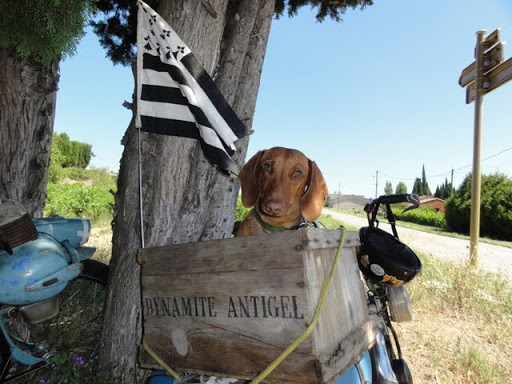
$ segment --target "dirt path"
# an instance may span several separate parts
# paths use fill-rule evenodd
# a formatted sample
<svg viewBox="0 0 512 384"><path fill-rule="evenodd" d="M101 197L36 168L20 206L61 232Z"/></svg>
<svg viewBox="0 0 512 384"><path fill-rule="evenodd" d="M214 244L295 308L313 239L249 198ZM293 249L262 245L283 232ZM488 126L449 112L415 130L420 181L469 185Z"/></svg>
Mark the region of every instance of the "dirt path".
<svg viewBox="0 0 512 384"><path fill-rule="evenodd" d="M460 263L467 263L469 256L469 241L462 239L452 238L411 229L399 227L398 232L400 239L415 251L428 254L449 261ZM499 272L512 278L512 249L484 243L480 242L479 247L479 265L481 269L488 271ZM322 213L330 215L334 218L348 225L357 227L368 226L367 219L347 214L339 213L325 208ZM379 228L391 232L390 225L381 221Z"/></svg>

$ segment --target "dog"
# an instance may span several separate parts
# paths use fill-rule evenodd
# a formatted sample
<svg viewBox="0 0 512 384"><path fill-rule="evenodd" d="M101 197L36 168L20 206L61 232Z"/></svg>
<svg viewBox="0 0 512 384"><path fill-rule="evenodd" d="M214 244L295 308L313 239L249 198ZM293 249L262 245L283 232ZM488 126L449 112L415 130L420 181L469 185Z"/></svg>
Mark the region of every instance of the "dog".
<svg viewBox="0 0 512 384"><path fill-rule="evenodd" d="M241 199L244 207L254 207L235 231L235 236L247 236L281 231L296 228L305 221L312 222L319 217L328 194L327 186L322 174L315 162L310 160L301 151L282 147L275 147L260 151L253 156L242 168L238 176L242 192Z"/></svg>

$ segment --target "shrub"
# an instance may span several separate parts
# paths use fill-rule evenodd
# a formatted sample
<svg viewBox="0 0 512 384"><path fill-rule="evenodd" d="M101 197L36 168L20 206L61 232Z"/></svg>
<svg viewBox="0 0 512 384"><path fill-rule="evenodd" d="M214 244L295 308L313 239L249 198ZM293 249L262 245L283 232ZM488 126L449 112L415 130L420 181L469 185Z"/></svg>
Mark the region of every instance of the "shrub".
<svg viewBox="0 0 512 384"><path fill-rule="evenodd" d="M480 233L481 235L503 240L512 240L512 180L503 174L495 173L497 174L483 175L481 181ZM446 220L448 228L454 231L468 234L470 225L472 175L468 174L459 188L454 192L453 197L446 202Z"/></svg>
<svg viewBox="0 0 512 384"><path fill-rule="evenodd" d="M445 218L443 214L428 206L420 206L419 208L402 213L397 213L397 218L404 221L411 222L423 225L431 226L439 228L445 228L446 226Z"/></svg>
<svg viewBox="0 0 512 384"><path fill-rule="evenodd" d="M114 197L109 188L107 187L86 186L81 183L75 183L71 184L49 184L47 190L47 199L44 211L45 216L59 215L64 216L78 217L97 218L105 214L112 215L114 202Z"/></svg>
<svg viewBox="0 0 512 384"><path fill-rule="evenodd" d="M61 167L66 168L73 167L85 169L88 165L93 155L92 150L92 146L89 144L70 140L69 136L65 133L53 134L52 139L52 150L51 155L52 161L60 165Z"/></svg>

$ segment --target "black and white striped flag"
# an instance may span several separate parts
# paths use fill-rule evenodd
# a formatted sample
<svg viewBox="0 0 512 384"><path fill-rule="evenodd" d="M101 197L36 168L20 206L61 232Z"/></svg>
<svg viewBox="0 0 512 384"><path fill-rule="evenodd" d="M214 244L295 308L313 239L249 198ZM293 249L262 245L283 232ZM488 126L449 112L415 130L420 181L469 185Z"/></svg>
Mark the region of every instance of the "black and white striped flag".
<svg viewBox="0 0 512 384"><path fill-rule="evenodd" d="M237 174L238 170L231 157L235 151L234 141L248 135L249 131L237 116L218 89L213 81L189 49L167 23L151 7L139 0L138 5L137 50L137 106L136 127L146 132L191 138L199 140L206 158L223 172Z"/></svg>

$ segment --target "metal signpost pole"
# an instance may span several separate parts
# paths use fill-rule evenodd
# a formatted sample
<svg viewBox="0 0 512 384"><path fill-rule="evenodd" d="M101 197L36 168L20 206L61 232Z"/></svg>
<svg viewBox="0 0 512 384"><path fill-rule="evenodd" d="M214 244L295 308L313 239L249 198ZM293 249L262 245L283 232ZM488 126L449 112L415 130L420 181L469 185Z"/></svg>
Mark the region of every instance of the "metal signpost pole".
<svg viewBox="0 0 512 384"><path fill-rule="evenodd" d="M485 30L476 31L477 39L475 51L475 61L464 69L459 79L459 85L466 88L466 103L475 102L474 142L471 211L470 234L470 265L474 267L478 266L478 247L480 231L480 207L481 185L481 162L480 158L482 130L483 96L512 79L512 57L504 62L504 43L500 41L501 28L498 28L485 38Z"/></svg>
<svg viewBox="0 0 512 384"><path fill-rule="evenodd" d="M476 92L475 96L474 133L473 163L472 180L471 214L470 227L470 253L469 260L471 266L476 267L478 264L478 252L480 221L480 206L481 184L481 164L480 166L481 152L482 122L483 108L483 97L484 93L483 86L483 42L486 30L480 30L476 32L477 38L475 53L475 74Z"/></svg>

